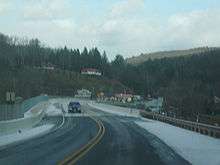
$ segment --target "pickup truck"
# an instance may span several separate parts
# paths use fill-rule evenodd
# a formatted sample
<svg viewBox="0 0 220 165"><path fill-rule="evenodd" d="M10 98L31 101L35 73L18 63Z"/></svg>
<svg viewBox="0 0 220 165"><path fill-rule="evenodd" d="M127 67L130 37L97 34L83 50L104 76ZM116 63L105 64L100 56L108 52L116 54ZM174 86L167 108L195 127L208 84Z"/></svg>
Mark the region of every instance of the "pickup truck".
<svg viewBox="0 0 220 165"><path fill-rule="evenodd" d="M79 102L70 102L68 106L68 112L71 113L81 113L81 106Z"/></svg>

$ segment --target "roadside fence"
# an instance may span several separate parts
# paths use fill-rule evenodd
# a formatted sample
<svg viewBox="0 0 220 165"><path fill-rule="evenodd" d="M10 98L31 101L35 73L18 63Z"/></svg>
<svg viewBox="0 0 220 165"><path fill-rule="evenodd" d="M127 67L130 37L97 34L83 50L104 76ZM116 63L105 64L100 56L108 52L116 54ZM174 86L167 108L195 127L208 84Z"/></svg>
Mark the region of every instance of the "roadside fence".
<svg viewBox="0 0 220 165"><path fill-rule="evenodd" d="M193 131L206 135L217 138L220 138L220 128L219 126L215 126L201 123L189 121L178 119L166 116L154 113L145 111L144 110L140 110L140 115L143 117L151 119L156 120L170 124L176 126Z"/></svg>

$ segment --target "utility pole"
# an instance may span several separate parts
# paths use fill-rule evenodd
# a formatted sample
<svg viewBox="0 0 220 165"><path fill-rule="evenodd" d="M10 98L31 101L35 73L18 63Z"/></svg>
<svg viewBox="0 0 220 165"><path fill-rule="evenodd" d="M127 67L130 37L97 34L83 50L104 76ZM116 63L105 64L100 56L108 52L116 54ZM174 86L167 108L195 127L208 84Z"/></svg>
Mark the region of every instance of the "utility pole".
<svg viewBox="0 0 220 165"><path fill-rule="evenodd" d="M144 87L143 85L144 91L144 93L147 97L149 93L149 88L148 75L147 71L144 71Z"/></svg>
<svg viewBox="0 0 220 165"><path fill-rule="evenodd" d="M198 111L196 122L198 123L199 121L199 113Z"/></svg>

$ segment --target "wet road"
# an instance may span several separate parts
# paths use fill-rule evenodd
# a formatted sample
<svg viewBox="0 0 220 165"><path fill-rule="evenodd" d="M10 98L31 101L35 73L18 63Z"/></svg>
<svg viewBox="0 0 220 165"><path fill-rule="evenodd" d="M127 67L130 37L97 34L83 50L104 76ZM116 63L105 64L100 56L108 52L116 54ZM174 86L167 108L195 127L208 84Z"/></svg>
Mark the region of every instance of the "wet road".
<svg viewBox="0 0 220 165"><path fill-rule="evenodd" d="M174 151L158 138L145 130L141 128L134 123L135 120L139 120L141 119L130 117L121 117L109 114L90 108L92 112L96 112L99 116L98 118L102 121L106 129L105 134L101 142L92 150L76 164L83 165L87 164L100 165L119 165L123 164L130 165L144 165L148 164L157 165L167 164L172 165L185 165L190 164L180 156L174 152Z"/></svg>
<svg viewBox="0 0 220 165"><path fill-rule="evenodd" d="M64 125L60 128L47 134L40 137L31 139L18 144L10 146L4 149L0 149L0 165L51 165L56 164L62 160L67 156L73 152L74 152L80 148L92 138L96 134L97 130L97 126L94 121L87 117L66 117ZM62 117L56 119L48 119L51 120L62 120Z"/></svg>
<svg viewBox="0 0 220 165"><path fill-rule="evenodd" d="M145 130L137 126L134 122L136 120L141 120L140 118L126 117L122 117L102 112L85 105L82 109L88 113L89 113L102 122L105 128L105 133L101 140L81 158L75 163L81 165L119 165L123 164L130 165L147 165L145 164L160 165L164 164L173 165L187 165L189 163L176 153L158 138ZM28 165L32 164L41 165L51 165L56 164L65 159L67 156L72 154L77 151L89 141L97 134L98 130L97 124L89 117L69 117L65 117L64 126L40 137L34 138L18 144L10 146L4 149L0 149L0 164L9 165ZM62 117L51 117L44 120L56 121L57 123L61 123Z"/></svg>

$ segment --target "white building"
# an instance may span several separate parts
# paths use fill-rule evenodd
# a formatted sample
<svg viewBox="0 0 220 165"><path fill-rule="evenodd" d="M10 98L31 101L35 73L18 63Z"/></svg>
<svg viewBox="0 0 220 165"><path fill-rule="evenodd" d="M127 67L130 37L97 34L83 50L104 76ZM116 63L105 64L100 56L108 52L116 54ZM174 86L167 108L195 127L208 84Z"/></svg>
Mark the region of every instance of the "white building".
<svg viewBox="0 0 220 165"><path fill-rule="evenodd" d="M92 95L92 91L91 93L90 91L85 89L80 89L82 90L77 90L77 94L74 96L77 98L86 98L90 99Z"/></svg>
<svg viewBox="0 0 220 165"><path fill-rule="evenodd" d="M101 76L102 74L99 70L92 68L86 68L81 70L81 74L86 75L92 75Z"/></svg>
<svg viewBox="0 0 220 165"><path fill-rule="evenodd" d="M132 94L118 93L120 94L115 94L115 98L119 101L126 102L131 102L133 97L133 95Z"/></svg>
<svg viewBox="0 0 220 165"><path fill-rule="evenodd" d="M160 98L150 100L150 101L145 102L145 107L148 108L153 112L158 112L162 109L163 103L163 98L162 97L158 97Z"/></svg>

